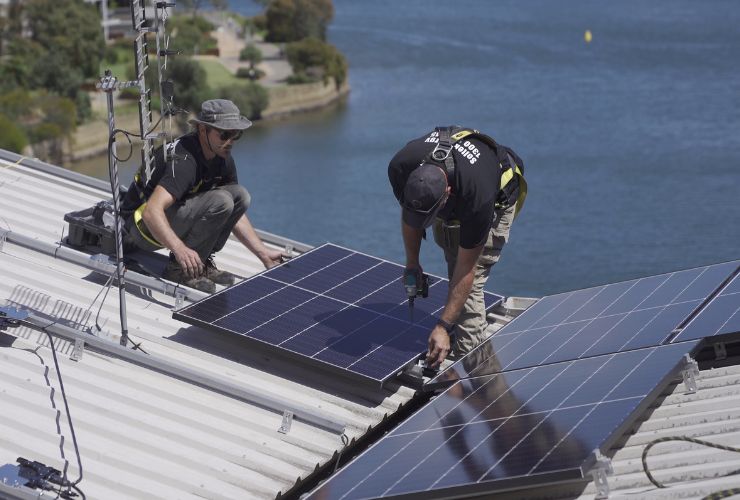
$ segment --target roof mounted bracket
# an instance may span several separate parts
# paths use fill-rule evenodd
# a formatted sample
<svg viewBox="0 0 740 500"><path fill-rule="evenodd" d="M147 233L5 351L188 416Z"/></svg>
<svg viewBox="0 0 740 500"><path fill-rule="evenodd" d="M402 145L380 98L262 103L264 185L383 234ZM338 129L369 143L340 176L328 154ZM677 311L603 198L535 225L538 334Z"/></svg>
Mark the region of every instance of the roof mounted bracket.
<svg viewBox="0 0 740 500"><path fill-rule="evenodd" d="M277 431L283 434L288 434L291 428L293 419L293 412L286 410L283 414L282 418L282 422L280 427Z"/></svg>
<svg viewBox="0 0 740 500"><path fill-rule="evenodd" d="M697 392L697 386L696 379L699 375L698 363L689 356L689 354L685 354L684 359L684 364L682 371L683 382L686 388L686 394L692 394Z"/></svg>
<svg viewBox="0 0 740 500"><path fill-rule="evenodd" d="M0 251L2 251L3 247L4 244L7 239L7 235L9 231L4 229L0 229Z"/></svg>
<svg viewBox="0 0 740 500"><path fill-rule="evenodd" d="M85 343L82 338L76 338L73 349L70 355L70 360L74 361L78 361L82 358L84 351Z"/></svg>
<svg viewBox="0 0 740 500"><path fill-rule="evenodd" d="M599 500L606 499L609 497L610 490L607 477L613 475L613 467L610 459L602 455L599 449L597 447L592 453L590 458L594 463L589 472L591 474L596 490L595 499Z"/></svg>
<svg viewBox="0 0 740 500"><path fill-rule="evenodd" d="M184 301L185 293L185 292L178 287L179 288L176 288L174 293L175 301L175 309L178 309L182 307Z"/></svg>
<svg viewBox="0 0 740 500"><path fill-rule="evenodd" d="M722 360L727 358L726 346L724 342L718 342L713 345L715 357L716 360ZM2 247L0 240L0 251Z"/></svg>

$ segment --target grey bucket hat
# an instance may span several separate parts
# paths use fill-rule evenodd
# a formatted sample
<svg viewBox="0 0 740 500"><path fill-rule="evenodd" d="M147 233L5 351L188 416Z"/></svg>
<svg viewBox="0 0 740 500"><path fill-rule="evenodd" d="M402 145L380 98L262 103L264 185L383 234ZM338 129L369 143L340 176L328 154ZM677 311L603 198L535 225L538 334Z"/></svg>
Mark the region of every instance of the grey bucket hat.
<svg viewBox="0 0 740 500"><path fill-rule="evenodd" d="M211 99L203 102L200 111L197 116L189 121L190 124L201 123L211 127L223 130L245 130L251 126L252 122L245 117L241 115L239 108L231 100L221 99Z"/></svg>

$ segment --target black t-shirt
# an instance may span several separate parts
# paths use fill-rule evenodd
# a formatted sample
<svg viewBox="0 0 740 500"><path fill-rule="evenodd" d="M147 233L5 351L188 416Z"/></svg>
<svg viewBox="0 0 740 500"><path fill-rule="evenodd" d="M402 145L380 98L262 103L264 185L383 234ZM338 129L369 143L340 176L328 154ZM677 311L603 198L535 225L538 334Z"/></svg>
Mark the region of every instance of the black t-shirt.
<svg viewBox="0 0 740 500"><path fill-rule="evenodd" d="M177 201L181 201L192 195L209 190L221 185L236 184L238 180L234 159L230 156L226 159L216 156L210 160L205 159L196 131L180 137L167 147L174 149L174 162L172 158L165 162L162 146L156 148L154 156L154 167L150 180L143 189L144 196L147 200L156 186L160 185L170 193ZM122 202L121 211L122 215L127 216L134 212L141 203L138 191L136 179L132 184Z"/></svg>
<svg viewBox="0 0 740 500"><path fill-rule="evenodd" d="M501 169L496 152L478 138L465 138L455 143L453 153L455 161L455 179L449 181L452 188L451 195L438 216L446 220L458 220L460 224L460 246L469 249L484 244L493 221L495 205L500 188ZM388 167L388 174L396 199L401 199L406 181L412 170L419 166L436 145L438 140L436 131L411 141L394 156Z"/></svg>

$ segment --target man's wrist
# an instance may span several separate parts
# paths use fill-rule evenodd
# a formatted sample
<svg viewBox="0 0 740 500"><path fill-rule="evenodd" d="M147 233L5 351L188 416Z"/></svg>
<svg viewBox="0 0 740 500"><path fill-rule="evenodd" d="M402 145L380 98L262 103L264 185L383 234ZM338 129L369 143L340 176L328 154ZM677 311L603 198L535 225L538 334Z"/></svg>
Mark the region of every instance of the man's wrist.
<svg viewBox="0 0 740 500"><path fill-rule="evenodd" d="M450 323L440 318L438 318L436 325L441 327L446 331L448 335L452 334L456 326L454 323Z"/></svg>

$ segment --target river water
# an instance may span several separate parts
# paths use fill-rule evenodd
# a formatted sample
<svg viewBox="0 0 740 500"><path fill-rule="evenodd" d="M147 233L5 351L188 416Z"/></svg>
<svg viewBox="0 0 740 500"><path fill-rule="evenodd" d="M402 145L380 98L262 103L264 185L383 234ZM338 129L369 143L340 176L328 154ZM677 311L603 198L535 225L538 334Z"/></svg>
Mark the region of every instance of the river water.
<svg viewBox="0 0 740 500"><path fill-rule="evenodd" d="M483 130L516 150L525 161L530 194L487 288L501 293L536 296L740 258L740 67L740 4L735 0L653 0L561 0L469 0L453 2L423 0L334 0L336 13L328 38L349 58L351 93L344 102L323 111L253 126L234 150L241 181L254 196L250 217L257 227L314 245L328 241L401 263L403 258L398 208L387 181L386 168L391 156L407 141L441 124L459 124ZM443 274L443 258L432 242L425 242L422 259L426 271ZM232 9L248 13L256 10L252 2L232 1ZM586 29L594 36L589 44L583 39Z"/></svg>

